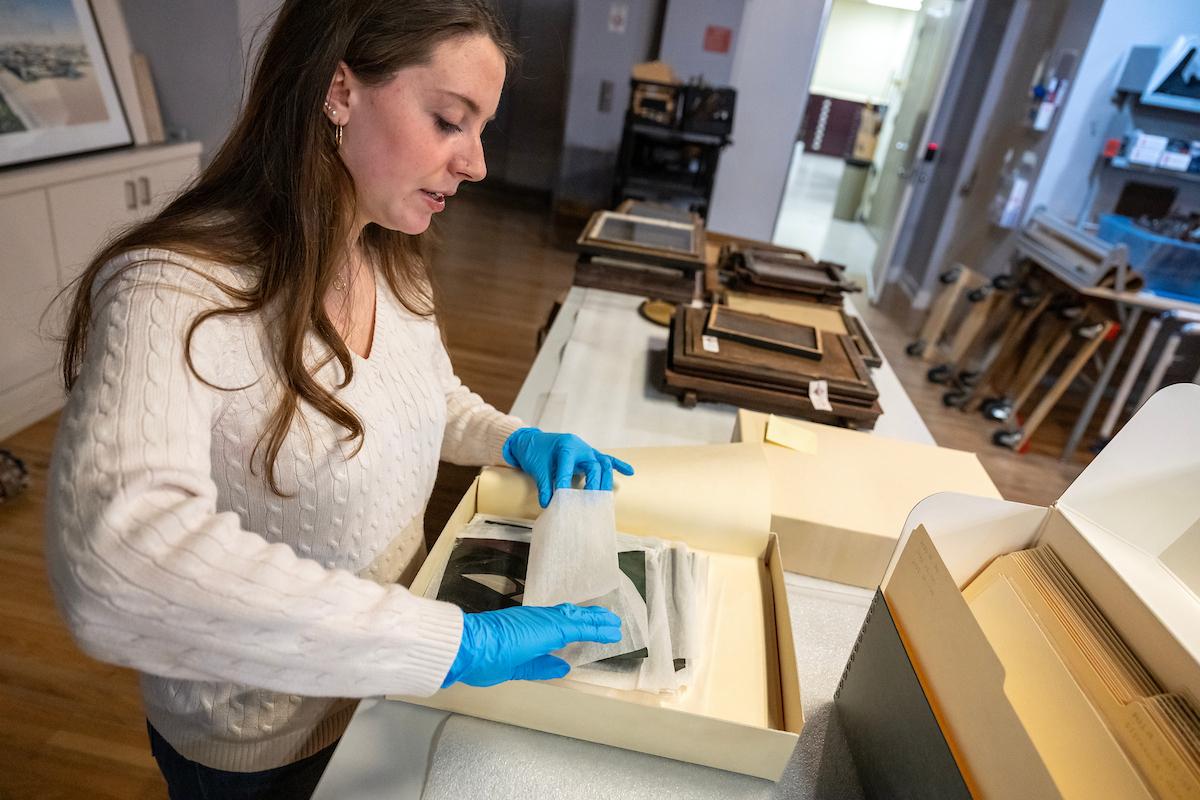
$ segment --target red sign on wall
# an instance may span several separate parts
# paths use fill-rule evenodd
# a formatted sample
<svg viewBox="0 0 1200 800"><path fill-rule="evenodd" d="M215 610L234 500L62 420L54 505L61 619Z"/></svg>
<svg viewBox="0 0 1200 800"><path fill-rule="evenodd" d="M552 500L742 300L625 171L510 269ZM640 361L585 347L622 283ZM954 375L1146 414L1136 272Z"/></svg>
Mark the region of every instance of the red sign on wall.
<svg viewBox="0 0 1200 800"><path fill-rule="evenodd" d="M731 45L732 37L732 30L726 26L706 26L703 48L706 51L720 53L728 53Z"/></svg>

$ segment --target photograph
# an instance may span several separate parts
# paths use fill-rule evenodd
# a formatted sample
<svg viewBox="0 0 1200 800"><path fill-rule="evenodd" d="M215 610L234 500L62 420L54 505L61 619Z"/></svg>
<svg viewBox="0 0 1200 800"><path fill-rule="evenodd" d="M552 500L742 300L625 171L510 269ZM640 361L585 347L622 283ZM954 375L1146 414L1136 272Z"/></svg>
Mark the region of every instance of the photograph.
<svg viewBox="0 0 1200 800"><path fill-rule="evenodd" d="M128 144L132 140L87 0L11 0L0 5L0 166Z"/></svg>

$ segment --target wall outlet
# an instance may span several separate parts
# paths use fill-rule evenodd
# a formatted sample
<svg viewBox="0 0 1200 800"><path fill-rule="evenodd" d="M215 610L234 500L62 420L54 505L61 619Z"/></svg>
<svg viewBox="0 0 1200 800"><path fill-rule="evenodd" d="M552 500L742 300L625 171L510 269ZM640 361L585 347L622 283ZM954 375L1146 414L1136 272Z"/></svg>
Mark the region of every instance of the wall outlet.
<svg viewBox="0 0 1200 800"><path fill-rule="evenodd" d="M598 111L602 113L609 113L612 109L614 83L610 80L601 80L598 101Z"/></svg>

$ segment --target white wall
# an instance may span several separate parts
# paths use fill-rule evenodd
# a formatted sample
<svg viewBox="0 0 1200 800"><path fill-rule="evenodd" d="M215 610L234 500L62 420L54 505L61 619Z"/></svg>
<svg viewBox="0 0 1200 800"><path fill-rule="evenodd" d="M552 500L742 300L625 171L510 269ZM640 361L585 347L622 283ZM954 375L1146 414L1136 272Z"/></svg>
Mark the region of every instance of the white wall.
<svg viewBox="0 0 1200 800"><path fill-rule="evenodd" d="M734 143L721 155L707 226L716 231L770 241L783 194L792 151L805 105L818 43L830 0L746 0L740 35L736 48L730 84L738 91L732 136Z"/></svg>
<svg viewBox="0 0 1200 800"><path fill-rule="evenodd" d="M669 0L665 17L660 48L660 59L671 65L683 81L700 74L706 83L719 86L729 84L745 4L745 0ZM729 50L725 54L703 50L704 36L708 26L719 26L731 29L733 33Z"/></svg>
<svg viewBox="0 0 1200 800"><path fill-rule="evenodd" d="M1072 220L1079 214L1087 189L1090 172L1102 148L1106 128L1116 109L1109 101L1129 49L1135 45L1169 46L1181 33L1200 33L1200 3L1195 0L1155 0L1151 7L1141 0L1105 0L1076 74L1076 81L1059 120L1028 210L1044 205L1053 212Z"/></svg>
<svg viewBox="0 0 1200 800"><path fill-rule="evenodd" d="M869 4L862 0L834 0L821 44L811 84L811 92L859 102L881 102L887 99L894 77L901 71L917 17L917 12Z"/></svg>

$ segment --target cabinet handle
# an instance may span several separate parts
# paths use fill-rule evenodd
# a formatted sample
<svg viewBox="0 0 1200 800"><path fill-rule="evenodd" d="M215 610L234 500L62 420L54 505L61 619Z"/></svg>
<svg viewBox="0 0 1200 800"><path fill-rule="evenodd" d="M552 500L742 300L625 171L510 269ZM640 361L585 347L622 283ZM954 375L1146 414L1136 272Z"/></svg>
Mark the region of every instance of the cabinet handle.
<svg viewBox="0 0 1200 800"><path fill-rule="evenodd" d="M136 210L138 206L135 183L131 180L127 180L125 183L125 198L127 210Z"/></svg>
<svg viewBox="0 0 1200 800"><path fill-rule="evenodd" d="M141 200L141 204L145 206L149 206L151 201L150 182L148 178L144 176L138 178L138 185L140 189Z"/></svg>

